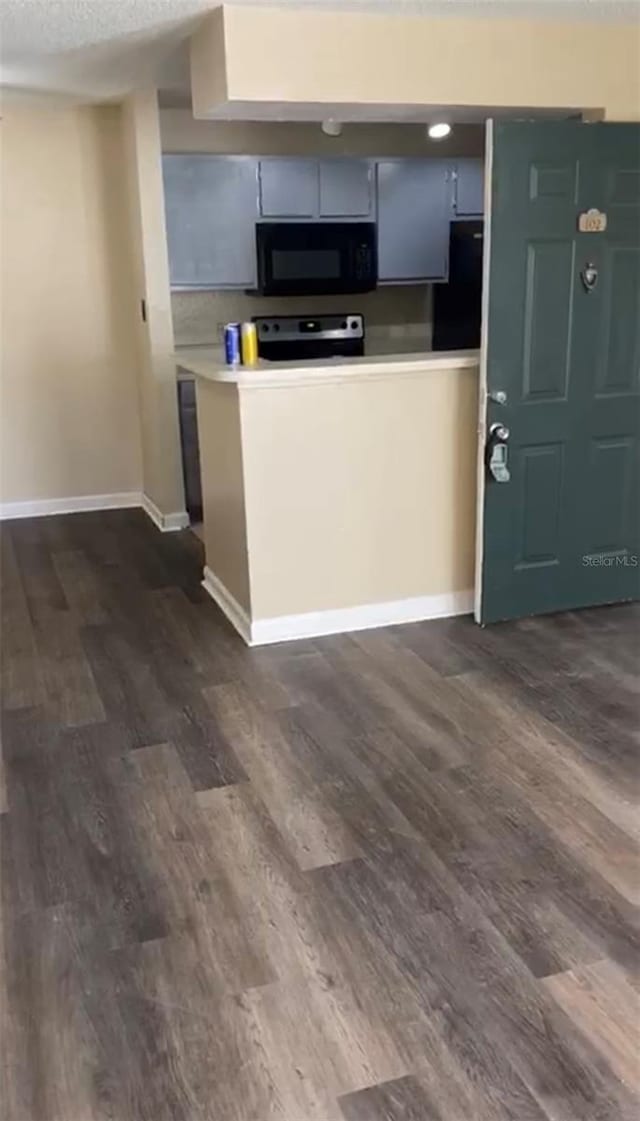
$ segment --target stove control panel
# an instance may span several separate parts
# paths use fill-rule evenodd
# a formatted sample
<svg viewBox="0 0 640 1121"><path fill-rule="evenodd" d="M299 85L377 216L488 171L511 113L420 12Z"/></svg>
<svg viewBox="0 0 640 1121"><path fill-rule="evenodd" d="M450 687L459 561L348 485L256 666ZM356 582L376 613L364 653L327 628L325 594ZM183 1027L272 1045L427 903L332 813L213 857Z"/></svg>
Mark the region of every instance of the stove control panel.
<svg viewBox="0 0 640 1121"><path fill-rule="evenodd" d="M363 315L356 313L335 315L267 317L254 317L259 340L282 343L316 339L325 342L337 342L348 339L363 340L365 332Z"/></svg>

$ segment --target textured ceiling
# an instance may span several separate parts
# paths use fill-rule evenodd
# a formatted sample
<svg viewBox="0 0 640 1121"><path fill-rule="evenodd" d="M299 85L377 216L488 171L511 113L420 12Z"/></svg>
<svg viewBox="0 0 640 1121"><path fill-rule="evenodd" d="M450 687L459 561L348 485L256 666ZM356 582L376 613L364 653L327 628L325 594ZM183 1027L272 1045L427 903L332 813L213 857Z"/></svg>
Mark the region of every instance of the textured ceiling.
<svg viewBox="0 0 640 1121"><path fill-rule="evenodd" d="M5 94L31 98L55 94L75 100L100 100L117 98L134 88L157 82L167 99L187 96L189 87L188 66L184 44L204 13L219 5L215 0L0 0L0 43L1 83ZM277 7L311 7L420 14L457 14L508 15L617 20L640 18L640 0L278 0ZM273 6L273 0L229 0L233 3L249 3Z"/></svg>

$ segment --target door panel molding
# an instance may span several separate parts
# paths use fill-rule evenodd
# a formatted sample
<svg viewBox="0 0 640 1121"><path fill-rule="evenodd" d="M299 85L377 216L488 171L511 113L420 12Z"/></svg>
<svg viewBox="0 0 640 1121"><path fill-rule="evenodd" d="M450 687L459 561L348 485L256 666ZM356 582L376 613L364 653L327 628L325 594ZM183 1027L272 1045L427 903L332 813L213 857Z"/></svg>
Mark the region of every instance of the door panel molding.
<svg viewBox="0 0 640 1121"><path fill-rule="evenodd" d="M579 170L577 160L570 163L547 163L540 161L535 161L530 164L529 175L529 198L532 202L551 198L555 200L561 199L575 203L577 198L579 180L578 176Z"/></svg>
<svg viewBox="0 0 640 1121"><path fill-rule="evenodd" d="M524 329L522 399L528 401L567 399L571 356L573 285L575 266L575 239L537 239L527 242L526 253L526 280L524 310ZM566 304L566 328L562 337L545 330L545 323Z"/></svg>
<svg viewBox="0 0 640 1121"><path fill-rule="evenodd" d="M603 249L603 267L605 282L603 314L604 325L596 378L596 397L635 393L640 392L640 246L610 243ZM625 327L631 319L636 323L634 335Z"/></svg>
<svg viewBox="0 0 640 1121"><path fill-rule="evenodd" d="M560 522L564 484L564 446L560 442L519 447L514 471L518 493L519 514L515 569L520 571L527 568L560 564Z"/></svg>
<svg viewBox="0 0 640 1121"><path fill-rule="evenodd" d="M630 508L634 463L634 439L631 434L617 437L597 437L591 440L589 457L590 475L586 485L593 491L604 482L608 497L607 503L599 503L593 511L593 536L587 539L586 551L589 555L622 552L628 551L630 542L625 539L632 512Z"/></svg>
<svg viewBox="0 0 640 1121"><path fill-rule="evenodd" d="M607 180L606 200L609 205L622 206L629 206L640 209L640 170L636 168L615 168L610 170Z"/></svg>

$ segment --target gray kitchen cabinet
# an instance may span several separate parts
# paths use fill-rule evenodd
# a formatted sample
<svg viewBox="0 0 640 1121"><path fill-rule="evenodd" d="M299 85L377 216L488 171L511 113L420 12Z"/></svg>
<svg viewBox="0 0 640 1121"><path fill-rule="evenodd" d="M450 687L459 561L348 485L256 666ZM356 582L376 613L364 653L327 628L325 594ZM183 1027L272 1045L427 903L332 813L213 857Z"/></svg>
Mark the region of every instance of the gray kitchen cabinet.
<svg viewBox="0 0 640 1121"><path fill-rule="evenodd" d="M260 160L260 212L263 218L315 218L318 212L318 161L313 159L295 159L276 158Z"/></svg>
<svg viewBox="0 0 640 1121"><path fill-rule="evenodd" d="M336 158L327 160L321 160L319 164L319 213L321 218L339 218L343 217L367 219L371 217L373 208L373 167L369 160Z"/></svg>
<svg viewBox="0 0 640 1121"><path fill-rule="evenodd" d="M253 288L257 284L255 238L258 198L257 161L248 157L189 155L163 155L163 168L170 277L172 288Z"/></svg>
<svg viewBox="0 0 640 1121"><path fill-rule="evenodd" d="M450 166L444 161L433 159L398 159L377 162L378 272L379 283L413 283L447 279L450 207Z"/></svg>
<svg viewBox="0 0 640 1121"><path fill-rule="evenodd" d="M461 159L457 161L455 172L454 201L454 209L456 217L470 217L481 216L484 211L484 161L480 159Z"/></svg>

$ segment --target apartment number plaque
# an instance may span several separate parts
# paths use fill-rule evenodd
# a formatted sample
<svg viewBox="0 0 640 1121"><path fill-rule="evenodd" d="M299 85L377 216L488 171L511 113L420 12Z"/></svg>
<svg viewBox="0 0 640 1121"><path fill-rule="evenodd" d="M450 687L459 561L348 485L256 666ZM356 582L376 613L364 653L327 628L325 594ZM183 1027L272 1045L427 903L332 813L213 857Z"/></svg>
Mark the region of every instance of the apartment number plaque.
<svg viewBox="0 0 640 1121"><path fill-rule="evenodd" d="M605 231L607 227L607 215L596 208L592 208L580 213L578 220L578 228L580 232L587 233L601 233Z"/></svg>

